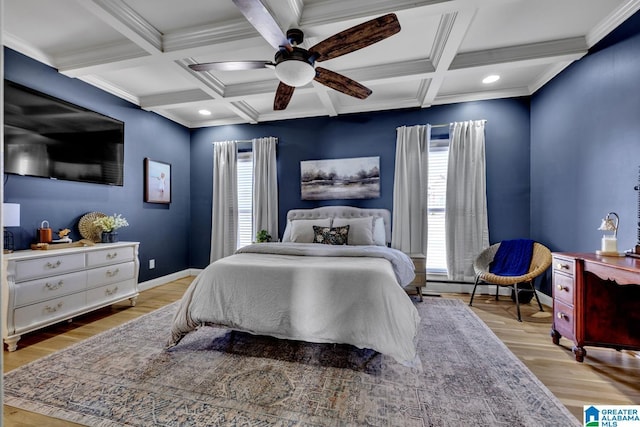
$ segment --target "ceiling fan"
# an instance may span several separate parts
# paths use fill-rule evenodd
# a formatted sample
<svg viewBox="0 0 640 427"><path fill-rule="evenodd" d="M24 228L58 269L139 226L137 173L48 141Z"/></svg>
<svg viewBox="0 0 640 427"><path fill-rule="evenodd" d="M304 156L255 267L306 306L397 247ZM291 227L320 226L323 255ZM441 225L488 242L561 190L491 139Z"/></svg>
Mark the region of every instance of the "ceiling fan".
<svg viewBox="0 0 640 427"><path fill-rule="evenodd" d="M340 32L306 49L297 46L303 41L304 35L300 29L289 29L285 36L273 17L260 0L232 0L242 13L268 43L278 50L273 61L239 61L213 62L188 65L193 71L208 71L212 70L229 71L272 68L280 81L274 98L274 110L284 110L288 105L296 87L304 86L314 80L335 90L360 99L366 99L372 92L369 88L345 76L322 67L315 66L315 63L335 58L360 49L383 40L400 31L400 25L395 14L389 14L373 19Z"/></svg>

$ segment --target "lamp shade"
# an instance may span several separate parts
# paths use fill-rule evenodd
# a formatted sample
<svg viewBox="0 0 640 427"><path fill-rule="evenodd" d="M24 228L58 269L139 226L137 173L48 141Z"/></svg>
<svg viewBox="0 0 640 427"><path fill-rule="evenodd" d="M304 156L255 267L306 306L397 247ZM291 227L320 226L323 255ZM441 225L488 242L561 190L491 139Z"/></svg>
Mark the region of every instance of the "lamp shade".
<svg viewBox="0 0 640 427"><path fill-rule="evenodd" d="M3 221L3 227L20 227L20 204L12 203L3 203L2 207Z"/></svg>
<svg viewBox="0 0 640 427"><path fill-rule="evenodd" d="M616 227L613 219L609 218L604 218L606 219L603 219L601 224L598 230L605 231L615 231Z"/></svg>
<svg viewBox="0 0 640 427"><path fill-rule="evenodd" d="M614 212L609 212L603 220L598 230L607 231L613 231L615 236L617 237L617 234L619 222L619 216Z"/></svg>

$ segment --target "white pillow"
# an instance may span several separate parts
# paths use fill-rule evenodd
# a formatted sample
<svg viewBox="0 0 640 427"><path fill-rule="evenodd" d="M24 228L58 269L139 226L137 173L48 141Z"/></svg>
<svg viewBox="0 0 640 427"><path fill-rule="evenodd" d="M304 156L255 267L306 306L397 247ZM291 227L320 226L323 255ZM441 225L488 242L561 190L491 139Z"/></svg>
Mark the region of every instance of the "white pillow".
<svg viewBox="0 0 640 427"><path fill-rule="evenodd" d="M333 218L332 227L336 227L349 225L348 240L348 245L374 245L373 236L373 216L368 217L350 218Z"/></svg>
<svg viewBox="0 0 640 427"><path fill-rule="evenodd" d="M385 229L384 220L382 217L375 217L373 225L373 241L375 245L386 246L386 233Z"/></svg>
<svg viewBox="0 0 640 427"><path fill-rule="evenodd" d="M290 236L291 232L292 222L291 220L287 220L287 224L284 231L282 239L282 242L290 242Z"/></svg>
<svg viewBox="0 0 640 427"><path fill-rule="evenodd" d="M302 219L291 221L290 233L287 240L285 240L283 235L283 241L287 241L301 243L312 243L314 239L314 233L313 226L330 227L331 225L331 218L327 218L323 219L304 220Z"/></svg>

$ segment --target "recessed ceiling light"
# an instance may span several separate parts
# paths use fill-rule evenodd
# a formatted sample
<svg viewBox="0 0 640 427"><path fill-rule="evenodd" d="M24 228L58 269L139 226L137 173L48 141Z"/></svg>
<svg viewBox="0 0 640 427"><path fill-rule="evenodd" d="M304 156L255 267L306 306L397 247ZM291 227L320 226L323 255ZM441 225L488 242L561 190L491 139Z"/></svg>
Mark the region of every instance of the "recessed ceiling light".
<svg viewBox="0 0 640 427"><path fill-rule="evenodd" d="M497 75L490 75L486 77L481 81L485 84L488 84L493 83L499 80L501 76Z"/></svg>
<svg viewBox="0 0 640 427"><path fill-rule="evenodd" d="M211 111L204 109L202 109L197 112L200 114L206 116L208 116L212 114Z"/></svg>

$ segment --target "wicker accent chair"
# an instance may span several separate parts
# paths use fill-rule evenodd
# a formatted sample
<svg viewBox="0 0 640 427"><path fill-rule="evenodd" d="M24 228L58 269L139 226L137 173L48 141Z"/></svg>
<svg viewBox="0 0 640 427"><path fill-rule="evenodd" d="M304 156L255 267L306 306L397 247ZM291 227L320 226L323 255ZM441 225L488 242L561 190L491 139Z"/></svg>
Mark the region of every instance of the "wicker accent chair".
<svg viewBox="0 0 640 427"><path fill-rule="evenodd" d="M518 286L526 283L533 293L539 306L540 311L544 311L537 294L533 283L534 279L545 272L552 263L552 256L550 250L546 247L538 242L534 242L532 257L528 273L520 276L501 276L490 273L489 268L490 264L493 260L500 245L500 242L492 245L479 254L475 260L473 265L476 275L475 283L469 304L472 305L477 286L481 283L493 284L497 285L495 299L498 300L498 291L501 286L506 286L511 287L514 291L515 299L517 310L518 321L522 321L520 310L518 292Z"/></svg>

